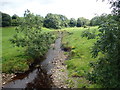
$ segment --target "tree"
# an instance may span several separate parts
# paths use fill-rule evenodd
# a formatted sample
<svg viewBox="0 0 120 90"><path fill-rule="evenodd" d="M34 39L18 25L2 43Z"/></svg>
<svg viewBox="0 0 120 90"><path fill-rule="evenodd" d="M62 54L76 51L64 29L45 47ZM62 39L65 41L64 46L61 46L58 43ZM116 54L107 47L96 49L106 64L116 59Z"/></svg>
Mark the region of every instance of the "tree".
<svg viewBox="0 0 120 90"><path fill-rule="evenodd" d="M95 26L99 25L99 16L95 16L97 17L93 17L90 21L90 26Z"/></svg>
<svg viewBox="0 0 120 90"><path fill-rule="evenodd" d="M90 26L98 26L102 24L105 18L104 16L107 16L107 14L102 14L101 16L97 16L93 17L90 21Z"/></svg>
<svg viewBox="0 0 120 90"><path fill-rule="evenodd" d="M60 29L61 28L61 24L60 17L56 14L48 13L45 18L44 23L44 27L49 28Z"/></svg>
<svg viewBox="0 0 120 90"><path fill-rule="evenodd" d="M3 27L10 26L11 26L11 18L9 14L3 13L2 14L2 25Z"/></svg>
<svg viewBox="0 0 120 90"><path fill-rule="evenodd" d="M71 18L69 24L70 27L75 27L77 24L76 20L73 18Z"/></svg>
<svg viewBox="0 0 120 90"><path fill-rule="evenodd" d="M0 10L0 27L2 27L2 12Z"/></svg>
<svg viewBox="0 0 120 90"><path fill-rule="evenodd" d="M12 17L11 24L13 26L18 26L20 22L20 19L18 15L14 14Z"/></svg>
<svg viewBox="0 0 120 90"><path fill-rule="evenodd" d="M15 14L12 16L12 19L17 19L19 16Z"/></svg>
<svg viewBox="0 0 120 90"><path fill-rule="evenodd" d="M82 22L79 17L77 20L77 27L81 27L82 26Z"/></svg>
<svg viewBox="0 0 120 90"><path fill-rule="evenodd" d="M120 88L120 0L115 0L117 1L110 1L111 6L112 4L113 9L113 13L110 15L105 15L103 21L99 26L99 31L100 33L95 36L99 36L99 38L97 38L97 42L94 45L92 49L92 55L95 59L96 58L100 55L98 54L101 53L104 55L101 57L99 57L97 61L89 64L93 67L93 70L88 74L89 76L89 80L100 85L105 88Z"/></svg>
<svg viewBox="0 0 120 90"><path fill-rule="evenodd" d="M68 27L69 25L68 26L69 21L67 17L63 15L58 15L60 19L61 25L61 27Z"/></svg>
<svg viewBox="0 0 120 90"><path fill-rule="evenodd" d="M22 22L20 23L19 27L16 28L16 33L12 39L10 40L12 44L13 43L16 46L20 47L24 47L26 49L25 51L26 55L30 56L31 57L35 60L40 60L40 57L45 55L45 54L50 46L51 43L53 43L54 39L53 35L49 32L50 33L44 32L43 32L41 28L42 24L40 19L38 15L35 15L28 10L26 11L25 12L24 17Z"/></svg>
<svg viewBox="0 0 120 90"><path fill-rule="evenodd" d="M89 25L90 21L87 19L83 17L81 17L77 19L77 27L81 27L86 25L87 27Z"/></svg>

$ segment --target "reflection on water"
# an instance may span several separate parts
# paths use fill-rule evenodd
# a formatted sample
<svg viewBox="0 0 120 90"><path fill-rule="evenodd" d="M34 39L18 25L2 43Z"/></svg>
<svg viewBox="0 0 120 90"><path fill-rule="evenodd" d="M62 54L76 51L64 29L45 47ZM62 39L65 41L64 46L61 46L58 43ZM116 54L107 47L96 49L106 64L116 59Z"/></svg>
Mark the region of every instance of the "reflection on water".
<svg viewBox="0 0 120 90"><path fill-rule="evenodd" d="M32 82L28 83L27 82L27 87L25 88L35 88L33 89L37 88L35 89L40 88L51 88L52 86L52 82L50 78L49 79L49 75L45 74L47 73L41 69L39 69L39 70L36 77Z"/></svg>

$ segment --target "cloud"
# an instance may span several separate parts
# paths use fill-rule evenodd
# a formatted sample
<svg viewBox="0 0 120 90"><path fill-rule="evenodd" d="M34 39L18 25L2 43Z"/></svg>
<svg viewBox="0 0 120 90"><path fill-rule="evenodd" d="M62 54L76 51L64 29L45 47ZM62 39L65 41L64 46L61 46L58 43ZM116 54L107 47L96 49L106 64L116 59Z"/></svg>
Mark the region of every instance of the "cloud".
<svg viewBox="0 0 120 90"><path fill-rule="evenodd" d="M96 15L94 14L97 13L99 15L103 13L109 13L112 11L109 9L110 5L107 5L106 2L99 2L101 1L96 2L96 0L3 0L5 1L1 1L1 5L0 8L3 8L0 11L7 13L11 15L16 14L20 16L23 16L25 10L28 9L32 12L36 14L40 14L40 15L44 16L48 13L51 13L62 14L68 17L69 18L73 17L74 18L83 17L91 19L91 18Z"/></svg>

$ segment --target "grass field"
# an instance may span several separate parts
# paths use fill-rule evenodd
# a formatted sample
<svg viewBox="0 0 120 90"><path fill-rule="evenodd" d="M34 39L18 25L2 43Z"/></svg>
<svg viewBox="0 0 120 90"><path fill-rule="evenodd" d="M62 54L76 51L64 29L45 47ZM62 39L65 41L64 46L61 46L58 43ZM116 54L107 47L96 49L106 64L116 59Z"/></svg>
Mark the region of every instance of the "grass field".
<svg viewBox="0 0 120 90"><path fill-rule="evenodd" d="M63 29L66 31L72 34L66 34L63 39L62 41L63 45L63 46L69 48L69 47L73 48L69 51L71 52L68 52L64 53L69 55L69 60L66 60L65 62L67 66L69 73L69 77L71 77L74 83L74 81L76 82L74 86L76 86L78 88L86 87L88 88L92 87L90 88L95 87L99 87L99 86L94 84L90 84L90 82L86 79L87 75L87 71L88 72L92 69L89 65L89 63L96 60L97 59L92 58L92 56L90 52L91 50L92 45L93 45L96 40L97 39L86 40L88 39L84 37L83 39L81 36L82 31L86 30L87 29L89 28L65 28L67 29ZM96 30L99 28L97 27L90 27L90 30Z"/></svg>
<svg viewBox="0 0 120 90"><path fill-rule="evenodd" d="M28 65L26 61L27 61L26 55L25 57L24 55L24 50L26 49L19 47L20 48L16 47L15 47L10 43L9 39L12 38L12 37L15 33L15 27L4 27L6 28L2 28L2 72L11 73L17 71L24 71L28 69Z"/></svg>
<svg viewBox="0 0 120 90"><path fill-rule="evenodd" d="M9 39L12 38L15 33L15 27L5 27L3 28L2 29L2 72L9 73L19 72L23 72L29 69L29 62L30 62L34 61L30 58L24 55L26 54L24 52L25 48L19 47L12 46L14 45L10 43ZM44 31L47 32L51 31L51 29L49 29L43 28Z"/></svg>

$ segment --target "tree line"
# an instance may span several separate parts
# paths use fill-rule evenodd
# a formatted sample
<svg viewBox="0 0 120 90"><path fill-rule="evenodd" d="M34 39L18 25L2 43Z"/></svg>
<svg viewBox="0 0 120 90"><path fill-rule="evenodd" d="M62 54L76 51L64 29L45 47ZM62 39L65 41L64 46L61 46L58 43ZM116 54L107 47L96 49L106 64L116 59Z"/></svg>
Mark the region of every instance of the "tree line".
<svg viewBox="0 0 120 90"><path fill-rule="evenodd" d="M73 18L68 19L66 16L59 14L55 14L49 13L44 17L43 17L39 15L37 15L41 21L42 26L47 28L60 29L66 27L81 27L85 26L83 27L90 26L95 26L100 24L101 20L102 19L98 19L102 16L96 16L94 17L90 20L83 17L79 17L77 20ZM8 14L0 12L2 16L1 20L2 22L2 27L12 26L16 26L20 25L21 22L22 24L23 17L19 17L19 16L15 14L12 16L11 16Z"/></svg>

